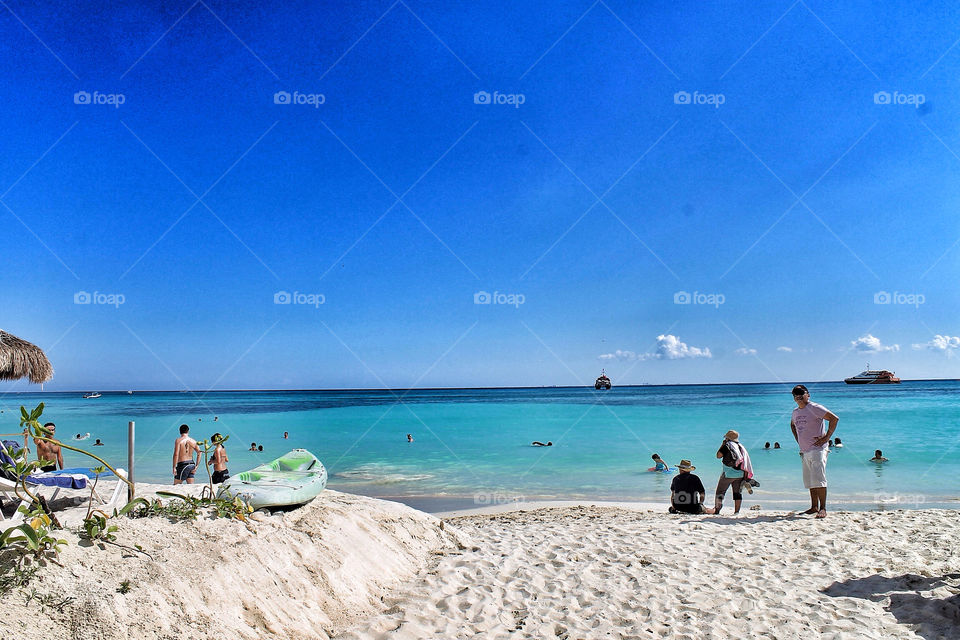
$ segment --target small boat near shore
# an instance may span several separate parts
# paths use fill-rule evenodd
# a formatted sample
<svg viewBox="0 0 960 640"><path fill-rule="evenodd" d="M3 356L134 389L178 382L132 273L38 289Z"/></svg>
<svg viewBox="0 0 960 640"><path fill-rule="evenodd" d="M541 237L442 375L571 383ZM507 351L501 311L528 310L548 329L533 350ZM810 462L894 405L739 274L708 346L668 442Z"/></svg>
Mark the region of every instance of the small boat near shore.
<svg viewBox="0 0 960 640"><path fill-rule="evenodd" d="M867 362L867 369L853 377L845 378L844 382L848 384L897 384L901 382L901 379L895 376L895 373L887 370L870 370Z"/></svg>
<svg viewBox="0 0 960 640"><path fill-rule="evenodd" d="M221 485L217 493L217 497L239 497L255 510L266 507L296 506L311 501L325 488L327 481L327 471L318 458L305 449L295 449L272 461L231 477Z"/></svg>
<svg viewBox="0 0 960 640"><path fill-rule="evenodd" d="M103 395L102 394L98 392L94 392L90 393L87 393L83 395L84 400L85 399L94 399L99 398Z"/></svg>
<svg viewBox="0 0 960 640"><path fill-rule="evenodd" d="M610 378L605 375L605 370L602 370L601 376L598 377L595 382L595 390L609 390L612 386Z"/></svg>

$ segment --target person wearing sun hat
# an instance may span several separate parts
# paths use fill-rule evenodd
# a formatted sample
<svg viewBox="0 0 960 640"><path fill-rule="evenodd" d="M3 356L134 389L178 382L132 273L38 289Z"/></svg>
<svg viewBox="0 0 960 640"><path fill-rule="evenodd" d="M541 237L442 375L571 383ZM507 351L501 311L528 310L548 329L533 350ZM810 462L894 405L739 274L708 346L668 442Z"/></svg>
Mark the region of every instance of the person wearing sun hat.
<svg viewBox="0 0 960 640"><path fill-rule="evenodd" d="M705 489L699 477L691 473L695 468L688 459L683 459L677 466L678 474L673 479L671 486L671 502L670 513L679 513L694 514L713 513L713 509L705 508L703 502L705 495Z"/></svg>
<svg viewBox="0 0 960 640"><path fill-rule="evenodd" d="M759 485L752 480L752 466L745 448L739 441L739 432L729 429L715 457L722 460L723 467L715 493L715 513L720 513L725 495L728 488L733 487L734 511L735 515L739 513L742 502L742 489L744 485L751 494L752 487Z"/></svg>

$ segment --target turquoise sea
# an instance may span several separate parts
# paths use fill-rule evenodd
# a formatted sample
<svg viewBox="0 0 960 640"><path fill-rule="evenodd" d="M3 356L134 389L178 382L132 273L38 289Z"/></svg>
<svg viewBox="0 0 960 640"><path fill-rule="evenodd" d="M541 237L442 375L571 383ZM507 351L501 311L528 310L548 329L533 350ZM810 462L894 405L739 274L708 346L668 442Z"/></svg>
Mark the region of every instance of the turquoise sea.
<svg viewBox="0 0 960 640"><path fill-rule="evenodd" d="M794 404L787 384L713 385L615 387L605 393L586 388L300 391L169 392L105 392L100 399L83 399L80 393L10 393L0 396L0 433L17 431L20 405L47 404L43 419L56 421L60 438L90 432L89 446L99 437L106 446L89 449L124 468L127 460L127 421L136 421L135 479L143 482L170 482L172 446L181 423L189 424L194 438L208 438L216 430L228 436L229 468L234 474L270 460L297 446L309 449L322 459L330 474L330 489L400 500L421 508L436 510L534 499L592 499L666 502L671 475L647 472L654 452L672 464L689 457L711 495L721 468L715 454L727 429L736 429L750 452L761 487L745 501L767 509L800 507L809 500L801 483L800 460L788 425ZM877 508L960 507L960 381L909 381L899 385L851 386L840 383L808 383L813 399L841 417L836 435L846 446L831 453L828 467L830 504L835 508L862 509ZM67 452L66 466L86 465L81 455ZM881 448L889 461L881 466L867 461ZM783 449L764 451L763 443L779 441ZM533 440L553 441L553 447L531 447ZM263 445L263 453L248 452L251 441Z"/></svg>

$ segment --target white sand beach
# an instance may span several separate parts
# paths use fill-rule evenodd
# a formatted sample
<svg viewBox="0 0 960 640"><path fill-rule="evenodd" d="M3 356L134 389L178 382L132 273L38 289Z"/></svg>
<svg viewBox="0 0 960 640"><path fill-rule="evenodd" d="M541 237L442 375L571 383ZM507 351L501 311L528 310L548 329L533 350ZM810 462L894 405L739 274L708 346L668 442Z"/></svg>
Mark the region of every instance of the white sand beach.
<svg viewBox="0 0 960 640"><path fill-rule="evenodd" d="M537 507L529 504L512 511L440 518L394 503L325 490L312 504L287 513L256 517L249 525L223 519L173 523L163 519L123 520L117 542L142 545L151 558L109 545L104 549L78 547L76 535L68 530L60 567L51 564L29 587L70 601L57 610L10 594L0 601L10 637L34 639L303 638L731 638L954 638L960 636L960 512L945 510L831 513L827 519L751 510L738 516L672 516L644 505ZM130 581L128 593L117 592L122 581ZM137 486L142 495L161 487Z"/></svg>

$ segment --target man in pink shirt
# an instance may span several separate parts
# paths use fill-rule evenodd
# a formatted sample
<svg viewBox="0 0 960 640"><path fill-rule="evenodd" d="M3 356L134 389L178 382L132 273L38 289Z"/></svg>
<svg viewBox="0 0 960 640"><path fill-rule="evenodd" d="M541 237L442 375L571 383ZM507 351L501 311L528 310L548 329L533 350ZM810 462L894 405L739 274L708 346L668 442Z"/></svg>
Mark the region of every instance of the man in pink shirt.
<svg viewBox="0 0 960 640"><path fill-rule="evenodd" d="M828 453L828 443L837 427L838 417L820 404L810 402L808 389L803 385L796 385L791 392L798 407L792 411L791 429L800 449L802 458L804 486L809 489L811 500L811 508L803 513L816 514L816 518L826 518L826 508L827 482L825 472ZM824 430L824 419L829 423L828 429Z"/></svg>

